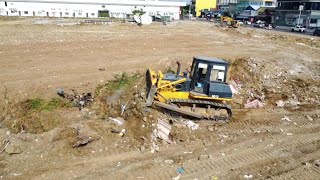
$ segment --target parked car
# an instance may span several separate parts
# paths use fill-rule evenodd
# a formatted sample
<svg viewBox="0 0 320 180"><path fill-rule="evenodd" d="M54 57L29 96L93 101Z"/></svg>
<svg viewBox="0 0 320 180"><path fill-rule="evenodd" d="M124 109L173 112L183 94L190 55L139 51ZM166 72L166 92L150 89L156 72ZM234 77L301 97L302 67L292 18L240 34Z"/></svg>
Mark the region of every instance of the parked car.
<svg viewBox="0 0 320 180"><path fill-rule="evenodd" d="M301 32L305 33L306 32L306 28L300 25L296 25L296 26L291 28L291 31L294 32Z"/></svg>
<svg viewBox="0 0 320 180"><path fill-rule="evenodd" d="M265 22L263 21L257 21L254 25L254 27L264 28L265 26Z"/></svg>
<svg viewBox="0 0 320 180"><path fill-rule="evenodd" d="M320 28L319 28L315 29L315 31L313 33L313 35L318 36L320 36Z"/></svg>
<svg viewBox="0 0 320 180"><path fill-rule="evenodd" d="M269 25L266 24L264 28L270 30L273 28L272 24L267 24Z"/></svg>

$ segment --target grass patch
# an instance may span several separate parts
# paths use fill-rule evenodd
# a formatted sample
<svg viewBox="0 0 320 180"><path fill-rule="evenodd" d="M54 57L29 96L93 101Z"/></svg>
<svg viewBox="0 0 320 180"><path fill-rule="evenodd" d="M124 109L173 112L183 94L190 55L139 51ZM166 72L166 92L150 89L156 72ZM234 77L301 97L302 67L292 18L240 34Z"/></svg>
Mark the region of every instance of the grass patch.
<svg viewBox="0 0 320 180"><path fill-rule="evenodd" d="M114 76L114 80L109 81L105 84L101 85L98 86L95 92L96 95L100 95L102 92L111 93L121 89L129 85L130 85L141 77L139 74L129 75L127 73L123 72L124 73L117 74Z"/></svg>
<svg viewBox="0 0 320 180"><path fill-rule="evenodd" d="M70 102L63 100L59 98L53 98L49 100L47 100L40 98L36 98L34 99L30 99L26 101L27 105L27 109L29 110L44 111L51 111L55 109L61 108L65 108L72 107L72 105Z"/></svg>
<svg viewBox="0 0 320 180"><path fill-rule="evenodd" d="M15 21L21 19L19 17L15 16L0 16L0 21Z"/></svg>

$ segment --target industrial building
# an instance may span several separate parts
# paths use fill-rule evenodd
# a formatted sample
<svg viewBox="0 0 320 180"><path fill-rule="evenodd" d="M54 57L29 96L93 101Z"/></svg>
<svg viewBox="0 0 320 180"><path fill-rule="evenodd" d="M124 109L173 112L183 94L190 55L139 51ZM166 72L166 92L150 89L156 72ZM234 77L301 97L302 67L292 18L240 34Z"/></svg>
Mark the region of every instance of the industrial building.
<svg viewBox="0 0 320 180"><path fill-rule="evenodd" d="M194 6L195 12L197 17L201 16L204 11L216 10L217 6L217 0L193 0L191 1L193 6Z"/></svg>
<svg viewBox="0 0 320 180"><path fill-rule="evenodd" d="M302 25L311 28L320 27L320 0L299 0L301 1L293 0L288 1L286 0L278 0L278 6L276 9L276 21L277 25L283 25L287 26Z"/></svg>
<svg viewBox="0 0 320 180"><path fill-rule="evenodd" d="M239 0L218 0L217 6L217 10L218 9L223 12L229 12L230 14L234 14L235 12L235 8L238 1Z"/></svg>
<svg viewBox="0 0 320 180"><path fill-rule="evenodd" d="M236 6L236 10L238 13L242 13L248 6L256 6L257 8L264 7L276 7L276 0L238 0L238 2Z"/></svg>
<svg viewBox="0 0 320 180"><path fill-rule="evenodd" d="M28 16L51 17L65 17L94 18L103 17L126 18L130 17L132 15L132 11L136 9L141 9L147 13L145 14L152 16L154 15L169 16L173 19L179 19L181 14L181 7L186 6L186 2L180 1L169 1L147 0L143 1L137 0L7 0L3 1L0 1L0 16Z"/></svg>

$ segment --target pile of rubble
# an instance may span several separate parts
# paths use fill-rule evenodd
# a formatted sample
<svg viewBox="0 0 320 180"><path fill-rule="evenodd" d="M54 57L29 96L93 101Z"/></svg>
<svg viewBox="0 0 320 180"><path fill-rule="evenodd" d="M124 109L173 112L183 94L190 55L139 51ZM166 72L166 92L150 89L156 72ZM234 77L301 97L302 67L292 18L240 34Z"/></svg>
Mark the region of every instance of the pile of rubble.
<svg viewBox="0 0 320 180"><path fill-rule="evenodd" d="M310 104L320 104L320 98L318 94L320 85L319 80L320 77L315 74L308 67L297 64L299 63L293 64L285 63L285 61L274 61L267 63L268 61L264 59L242 58L234 61L231 66L230 86L234 94L234 104L247 108L260 108L266 105L282 107L295 107L299 105Z"/></svg>

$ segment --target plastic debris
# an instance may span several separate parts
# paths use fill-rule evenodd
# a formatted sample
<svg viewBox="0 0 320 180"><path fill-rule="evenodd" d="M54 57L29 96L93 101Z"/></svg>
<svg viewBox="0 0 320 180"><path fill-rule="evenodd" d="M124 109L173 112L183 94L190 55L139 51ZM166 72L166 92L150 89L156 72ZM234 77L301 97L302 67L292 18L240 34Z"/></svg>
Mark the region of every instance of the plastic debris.
<svg viewBox="0 0 320 180"><path fill-rule="evenodd" d="M199 128L199 124L194 123L194 122L190 120L183 123L185 124L185 125L192 130L197 130Z"/></svg>
<svg viewBox="0 0 320 180"><path fill-rule="evenodd" d="M113 121L115 124L116 125L120 125L121 126L125 124L125 120L123 118L119 117L115 118L109 117L109 120Z"/></svg>

